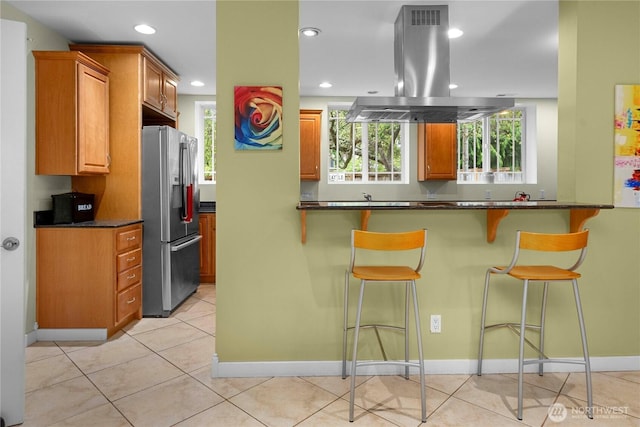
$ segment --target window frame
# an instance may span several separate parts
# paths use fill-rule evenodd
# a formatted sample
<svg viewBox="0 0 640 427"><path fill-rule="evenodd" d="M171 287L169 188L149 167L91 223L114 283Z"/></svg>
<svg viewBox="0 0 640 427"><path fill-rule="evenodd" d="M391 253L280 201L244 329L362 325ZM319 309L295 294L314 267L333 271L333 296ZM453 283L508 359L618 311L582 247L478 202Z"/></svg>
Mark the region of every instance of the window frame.
<svg viewBox="0 0 640 427"><path fill-rule="evenodd" d="M377 176L380 173L394 173L394 171L390 172L382 172L370 171L368 157L365 162L361 155L362 170L358 172L352 172L353 175L360 174L360 180L354 180L338 179L332 180L332 175L341 173L332 170L331 153L330 142L328 144L329 153L328 151L329 160L327 163L327 184L332 185L392 185L409 184L410 180L410 161L409 157L410 131L409 124L401 123L389 123L400 126L400 151L401 167L399 180L370 180L372 174ZM332 120L331 115L332 111L348 111L351 104L331 103L327 105L327 114L329 118L327 121L327 132L330 133L331 126L330 124ZM357 123L362 126L361 132L362 140L361 151L369 150L369 123Z"/></svg>
<svg viewBox="0 0 640 427"><path fill-rule="evenodd" d="M215 143L216 145L215 137L216 115L217 112L216 101L195 101L195 134L198 141L198 154L197 158L198 164L198 181L200 185L216 185ZM213 116L212 145L212 180L205 180L205 145L204 130L205 110L212 109L214 112Z"/></svg>
<svg viewBox="0 0 640 427"><path fill-rule="evenodd" d="M533 113L527 105L517 105L508 110L521 112L520 123L520 180L513 180L505 179L501 172L492 171L491 144L497 141L491 141L491 119L495 117L499 120L515 120L511 119L500 119L501 112L472 122L481 122L482 130L482 155L481 172L466 170L460 168L461 161L462 141L460 137L460 122L458 128L458 141L457 145L458 155L457 184L467 184L471 185L484 184L494 184L498 185L513 184L518 185L535 184L537 176L535 138L529 122L535 122L529 118ZM472 173L473 179L466 179Z"/></svg>

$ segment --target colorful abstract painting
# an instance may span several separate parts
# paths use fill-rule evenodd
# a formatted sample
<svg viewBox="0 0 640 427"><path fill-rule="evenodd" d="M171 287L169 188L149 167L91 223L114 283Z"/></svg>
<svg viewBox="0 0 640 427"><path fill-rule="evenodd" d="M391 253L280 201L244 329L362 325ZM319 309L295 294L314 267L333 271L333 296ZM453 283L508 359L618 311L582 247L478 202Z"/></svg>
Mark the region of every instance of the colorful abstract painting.
<svg viewBox="0 0 640 427"><path fill-rule="evenodd" d="M640 207L640 85L615 85L615 108L614 131L615 143L614 186L614 205L618 207Z"/></svg>
<svg viewBox="0 0 640 427"><path fill-rule="evenodd" d="M282 87L274 86L236 86L234 96L235 120L235 150L282 150Z"/></svg>

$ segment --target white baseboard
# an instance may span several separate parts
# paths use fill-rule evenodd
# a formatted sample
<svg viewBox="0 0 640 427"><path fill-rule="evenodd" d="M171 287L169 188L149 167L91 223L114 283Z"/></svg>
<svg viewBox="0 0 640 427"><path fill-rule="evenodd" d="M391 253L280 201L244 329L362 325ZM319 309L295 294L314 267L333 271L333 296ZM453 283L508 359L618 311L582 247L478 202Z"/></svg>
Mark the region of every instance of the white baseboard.
<svg viewBox="0 0 640 427"><path fill-rule="evenodd" d="M30 332L26 334L25 335L25 347L27 347L38 341L37 330L34 330Z"/></svg>
<svg viewBox="0 0 640 427"><path fill-rule="evenodd" d="M37 341L105 341L107 338L107 328L89 328L73 329L69 328L55 329L46 329L40 328L33 332L37 334Z"/></svg>
<svg viewBox="0 0 640 427"><path fill-rule="evenodd" d="M211 374L213 378L240 377L273 377L296 376L341 376L342 361L285 361L257 362L220 362L217 353L212 358ZM429 374L477 374L477 359L459 360L425 360L425 371ZM640 356L634 356L590 357L592 371L640 371ZM517 359L484 359L483 364L483 373L489 374L498 373L517 373ZM375 365L358 368L358 374L367 375L396 375L404 371L402 367L386 365ZM580 372L584 370L582 365L562 363L546 363L544 372ZM537 365L527 365L524 372L537 372ZM351 369L347 362L347 373ZM412 369L412 374L417 370Z"/></svg>

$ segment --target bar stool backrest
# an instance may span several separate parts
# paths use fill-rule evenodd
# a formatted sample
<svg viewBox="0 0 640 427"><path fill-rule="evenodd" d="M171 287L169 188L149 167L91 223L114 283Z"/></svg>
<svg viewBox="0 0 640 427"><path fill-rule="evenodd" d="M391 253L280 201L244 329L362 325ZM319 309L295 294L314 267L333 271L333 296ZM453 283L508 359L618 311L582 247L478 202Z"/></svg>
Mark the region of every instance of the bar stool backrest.
<svg viewBox="0 0 640 427"><path fill-rule="evenodd" d="M355 261L356 249L374 250L383 251L397 251L421 249L419 262L414 271L419 272L422 268L424 263L426 248L426 239L427 233L424 228L419 230L404 232L373 232L358 230L352 230L351 249L351 258L349 271L352 271Z"/></svg>
<svg viewBox="0 0 640 427"><path fill-rule="evenodd" d="M581 251L575 264L566 270L573 271L581 265L586 256L589 230L586 229L581 231L573 233L558 234L540 233L517 231L516 238L516 249L511 263L504 272L509 271L517 262L520 250L527 250L553 252Z"/></svg>

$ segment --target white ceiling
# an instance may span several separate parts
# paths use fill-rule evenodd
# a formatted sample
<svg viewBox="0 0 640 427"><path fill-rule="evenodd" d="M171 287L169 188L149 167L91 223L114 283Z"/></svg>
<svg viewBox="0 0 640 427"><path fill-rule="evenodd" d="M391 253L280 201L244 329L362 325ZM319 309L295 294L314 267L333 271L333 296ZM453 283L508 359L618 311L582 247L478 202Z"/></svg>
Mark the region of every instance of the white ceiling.
<svg viewBox="0 0 640 427"><path fill-rule="evenodd" d="M300 41L300 92L302 96L366 96L368 91L378 91L377 96L392 96L394 88L393 55L393 30L396 17L402 4L449 4L449 25L464 30L462 38L451 40L451 81L458 84L459 88L451 91L451 96L493 96L504 94L511 97L556 98L557 89L558 0L463 0L441 1L377 0L300 0L299 27L311 26L321 29L321 36L311 39L302 37ZM158 1L87 0L81 1L55 1L9 0L10 4L73 42L112 43L143 43L182 77L177 91L181 94L215 95L215 60L216 56L215 1L206 0ZM133 25L145 22L158 30L156 34L149 36L140 35L133 30ZM197 89L188 84L193 80L202 80L206 86ZM334 86L329 89L320 89L318 83L329 80Z"/></svg>

